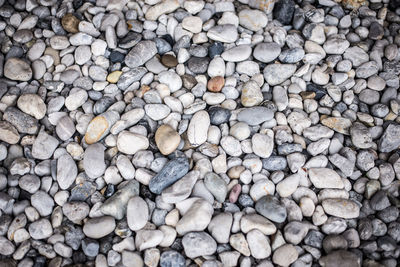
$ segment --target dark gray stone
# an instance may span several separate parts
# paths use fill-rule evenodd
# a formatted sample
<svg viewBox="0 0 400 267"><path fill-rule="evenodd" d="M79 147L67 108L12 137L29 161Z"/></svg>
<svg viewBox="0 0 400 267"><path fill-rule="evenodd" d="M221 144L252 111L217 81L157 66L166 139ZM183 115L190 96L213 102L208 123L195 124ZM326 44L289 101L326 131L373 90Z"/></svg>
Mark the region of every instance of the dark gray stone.
<svg viewBox="0 0 400 267"><path fill-rule="evenodd" d="M269 195L267 195L258 200L255 206L256 211L268 219L274 222L281 223L285 221L287 216L287 213L286 208L276 197Z"/></svg>
<svg viewBox="0 0 400 267"><path fill-rule="evenodd" d="M150 191L156 194L160 194L163 190L177 181L183 177L189 170L189 162L187 158L179 157L181 158L176 158L172 160L165 164L165 165L159 173L150 180L149 187Z"/></svg>

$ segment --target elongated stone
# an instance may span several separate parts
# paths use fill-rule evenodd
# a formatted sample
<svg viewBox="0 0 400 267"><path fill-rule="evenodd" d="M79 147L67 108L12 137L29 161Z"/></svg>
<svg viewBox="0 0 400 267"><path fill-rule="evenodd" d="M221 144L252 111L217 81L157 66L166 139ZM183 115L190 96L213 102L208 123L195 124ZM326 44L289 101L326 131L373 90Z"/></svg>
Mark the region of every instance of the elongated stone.
<svg viewBox="0 0 400 267"><path fill-rule="evenodd" d="M97 142L103 138L109 133L110 129L115 122L119 119L119 114L115 111L108 111L104 113L93 118L91 122L89 123L85 136L85 142L88 144L92 144Z"/></svg>
<svg viewBox="0 0 400 267"><path fill-rule="evenodd" d="M356 218L359 216L360 208L354 201L346 199L327 199L322 201L322 206L327 214L338 217L346 219L351 219Z"/></svg>

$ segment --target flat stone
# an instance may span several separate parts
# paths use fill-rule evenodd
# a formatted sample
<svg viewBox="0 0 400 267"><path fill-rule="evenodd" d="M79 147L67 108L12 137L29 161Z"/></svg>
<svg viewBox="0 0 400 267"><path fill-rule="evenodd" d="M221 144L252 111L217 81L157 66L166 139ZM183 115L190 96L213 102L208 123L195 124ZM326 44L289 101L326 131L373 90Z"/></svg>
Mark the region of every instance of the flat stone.
<svg viewBox="0 0 400 267"><path fill-rule="evenodd" d="M340 177L334 170L327 168L310 168L308 171L308 175L310 180L315 187L318 188L336 188L340 189L344 187L343 181L342 181Z"/></svg>
<svg viewBox="0 0 400 267"><path fill-rule="evenodd" d="M275 225L265 217L255 213L251 213L253 214L247 214L240 218L240 228L243 233L247 233L252 230L256 229L262 232L263 234L267 235L271 235L275 233L277 229Z"/></svg>
<svg viewBox="0 0 400 267"><path fill-rule="evenodd" d="M20 138L20 136L17 130L13 125L6 121L0 121L0 140L9 144L16 144L19 142Z"/></svg>
<svg viewBox="0 0 400 267"><path fill-rule="evenodd" d="M272 153L274 146L274 137L267 134L261 134L257 133L253 135L252 140L251 138L253 152L258 156L262 158L268 158Z"/></svg>
<svg viewBox="0 0 400 267"><path fill-rule="evenodd" d="M221 55L221 56L225 61L232 62L240 62L245 60L249 58L251 54L252 50L250 46L248 45L239 45L224 51Z"/></svg>
<svg viewBox="0 0 400 267"><path fill-rule="evenodd" d="M119 77L117 84L118 88L122 89L120 90L124 90L126 89L132 84L135 82L139 81L146 73L147 71L147 69L143 67L134 67L136 68L132 68L128 71L122 73Z"/></svg>
<svg viewBox="0 0 400 267"><path fill-rule="evenodd" d="M267 65L264 69L264 77L267 83L272 86L280 84L289 78L295 73L296 69L296 65L290 64L270 64L272 65Z"/></svg>
<svg viewBox="0 0 400 267"><path fill-rule="evenodd" d="M241 102L244 107L251 107L259 105L263 100L263 96L260 87L257 82L253 81L255 80L250 80L243 85L241 93Z"/></svg>
<svg viewBox="0 0 400 267"><path fill-rule="evenodd" d="M359 216L360 208L354 201L345 199L327 199L322 201L322 205L326 213L330 215L346 219L351 219L356 218Z"/></svg>
<svg viewBox="0 0 400 267"><path fill-rule="evenodd" d="M30 224L28 229L30 234L31 238L38 240L43 239L45 239L51 236L53 232L53 229L51 224L49 221L49 220L42 218Z"/></svg>
<svg viewBox="0 0 400 267"><path fill-rule="evenodd" d="M5 111L3 115L3 120L7 121L13 125L18 131L19 133L36 134L38 130L38 121L34 118L31 116L24 113L18 109L14 107L8 107Z"/></svg>
<svg viewBox="0 0 400 267"><path fill-rule="evenodd" d="M211 255L215 253L217 248L217 244L213 238L208 234L205 232L192 232L185 235L184 236L182 240L182 245L184 249L186 256L190 258L196 258L200 256L206 256Z"/></svg>
<svg viewBox="0 0 400 267"><path fill-rule="evenodd" d="M258 125L264 122L272 119L274 115L274 110L266 107L257 106L257 107L246 108L241 110L238 115L237 117L238 121L247 123L247 124L251 126Z"/></svg>
<svg viewBox="0 0 400 267"><path fill-rule="evenodd" d="M268 19L265 13L262 12L258 10L249 9L245 9L241 11L240 11L238 15L239 19L239 24L244 27L250 30L255 32L265 27L268 23Z"/></svg>
<svg viewBox="0 0 400 267"><path fill-rule="evenodd" d="M97 142L103 138L109 133L110 129L115 123L119 118L119 114L115 111L111 110L97 116L91 120L87 128L85 135L85 141L88 145L93 144Z"/></svg>
<svg viewBox="0 0 400 267"><path fill-rule="evenodd" d="M87 176L90 178L94 179L104 174L106 167L106 165L104 159L104 153L105 147L101 144L94 144L88 146L85 151L83 159L83 167Z"/></svg>
<svg viewBox="0 0 400 267"><path fill-rule="evenodd" d="M274 222L281 223L285 221L287 216L286 208L277 198L273 196L267 195L258 200L255 206L256 211L268 219Z"/></svg>
<svg viewBox="0 0 400 267"><path fill-rule="evenodd" d="M78 170L74 160L73 159L69 154L65 154L61 156L60 156L57 161L57 181L61 189L64 190L68 189L74 182L78 173Z"/></svg>
<svg viewBox="0 0 400 267"><path fill-rule="evenodd" d="M226 24L222 25L219 25L215 26L208 31L207 33L207 37L215 41L227 43L231 43L236 41L238 37L238 34L236 26L232 24Z"/></svg>
<svg viewBox="0 0 400 267"><path fill-rule="evenodd" d="M29 64L23 60L18 58L9 58L6 62L4 66L4 70L3 71L6 78L17 81L29 81L32 77L33 73L31 68Z"/></svg>
<svg viewBox="0 0 400 267"><path fill-rule="evenodd" d="M31 203L34 208L38 211L41 216L47 216L51 214L53 210L54 204L53 198L45 192L40 190L31 196Z"/></svg>
<svg viewBox="0 0 400 267"><path fill-rule="evenodd" d="M86 221L83 227L83 231L86 236L90 238L97 239L104 237L113 232L116 226L114 217L108 216L104 216L102 217L92 218Z"/></svg>
<svg viewBox="0 0 400 267"><path fill-rule="evenodd" d="M233 222L233 218L232 214L228 212L224 212L217 215L213 217L209 225L208 226L208 230L209 232L218 243L228 243L230 238L231 227Z"/></svg>
<svg viewBox="0 0 400 267"><path fill-rule="evenodd" d="M271 248L269 242L267 238L261 231L254 229L247 233L246 238L249 245L249 248L252 256L257 259L263 259L269 257L271 253Z"/></svg>
<svg viewBox="0 0 400 267"><path fill-rule="evenodd" d="M352 125L352 123L350 119L338 117L329 117L322 120L321 121L322 124L332 129L337 132L344 134L349 135L349 130Z"/></svg>
<svg viewBox="0 0 400 267"><path fill-rule="evenodd" d="M272 42L268 43L261 43L257 45L254 49L253 54L254 58L262 62L267 63L271 62L276 59L279 55L281 51L281 47L276 43Z"/></svg>
<svg viewBox="0 0 400 267"><path fill-rule="evenodd" d="M194 146L198 146L206 142L208 133L208 129L210 125L210 118L207 112L203 110L195 113L192 118L189 124L187 132L188 139L190 143Z"/></svg>
<svg viewBox="0 0 400 267"><path fill-rule="evenodd" d="M149 219L149 211L147 203L140 197L136 196L137 197L133 197L128 201L126 214L128 225L131 230L136 231L142 229L146 224Z"/></svg>
<svg viewBox="0 0 400 267"><path fill-rule="evenodd" d="M172 250L167 250L169 251L165 251L161 254L160 261L160 267L185 267L186 265L186 263L185 259L181 254L176 251Z"/></svg>
<svg viewBox="0 0 400 267"><path fill-rule="evenodd" d="M48 159L53 155L53 153L59 144L59 141L54 137L49 135L44 131L40 131L34 142L32 146L32 156L37 159L43 160Z"/></svg>
<svg viewBox="0 0 400 267"><path fill-rule="evenodd" d="M32 94L24 94L19 97L17 103L18 108L25 113L30 115L34 117L39 120L43 118L45 116L46 112L46 106L44 102L38 95Z"/></svg>
<svg viewBox="0 0 400 267"><path fill-rule="evenodd" d="M165 0L167 1L163 1L155 5L148 9L145 15L146 20L157 20L158 17L164 14L166 14L170 13L174 11L180 7L179 1L175 0Z"/></svg>
<svg viewBox="0 0 400 267"><path fill-rule="evenodd" d="M195 170L186 174L183 178L179 180L169 187L162 191L162 198L164 202L169 203L177 203L186 199L189 197L195 184L200 176L200 172L196 170Z"/></svg>
<svg viewBox="0 0 400 267"><path fill-rule="evenodd" d="M399 148L400 144L400 125L396 124L391 124L389 125L388 125L384 132L384 133L379 140L378 145L379 151L384 152L390 152Z"/></svg>
<svg viewBox="0 0 400 267"><path fill-rule="evenodd" d="M144 64L149 60L155 55L157 54L157 49L156 44L152 41L141 41L132 48L125 58L125 63L128 67L133 68L138 67ZM172 2L170 1L164 1L167 2ZM177 1L173 0L174 2Z"/></svg>
<svg viewBox="0 0 400 267"><path fill-rule="evenodd" d="M189 163L187 158L176 158L171 160L165 164L161 171L150 180L149 187L150 191L156 194L160 194L163 190L177 181L183 177L189 170Z"/></svg>
<svg viewBox="0 0 400 267"><path fill-rule="evenodd" d="M207 189L211 192L217 201L223 203L225 200L228 192L228 188L226 182L220 177L217 174L210 172L204 175L204 183Z"/></svg>
<svg viewBox="0 0 400 267"><path fill-rule="evenodd" d="M176 230L179 235L186 235L184 234L194 231L196 232L205 230L210 223L214 210L210 203L203 199L199 199L194 202L178 222L176 226Z"/></svg>
<svg viewBox="0 0 400 267"><path fill-rule="evenodd" d="M276 264L280 266L288 266L297 260L298 256L298 253L296 249L293 245L289 244L286 244L279 247L279 248L275 250L272 259L272 261Z"/></svg>
<svg viewBox="0 0 400 267"><path fill-rule="evenodd" d="M139 195L139 182L135 180L129 180L125 185L120 188L117 192L105 201L102 205L100 209L103 214L112 216L118 220L121 220L125 216L127 208L128 201L133 197Z"/></svg>
<svg viewBox="0 0 400 267"><path fill-rule="evenodd" d="M72 137L75 132L75 125L71 118L68 116L64 116L58 120L56 127L56 131L57 135L61 140L65 141Z"/></svg>
<svg viewBox="0 0 400 267"><path fill-rule="evenodd" d="M127 131L122 131L124 132L119 133L117 140L117 146L119 151L126 154L131 155L132 155L138 152L138 151L147 149L149 146L149 142L147 138L145 136Z"/></svg>

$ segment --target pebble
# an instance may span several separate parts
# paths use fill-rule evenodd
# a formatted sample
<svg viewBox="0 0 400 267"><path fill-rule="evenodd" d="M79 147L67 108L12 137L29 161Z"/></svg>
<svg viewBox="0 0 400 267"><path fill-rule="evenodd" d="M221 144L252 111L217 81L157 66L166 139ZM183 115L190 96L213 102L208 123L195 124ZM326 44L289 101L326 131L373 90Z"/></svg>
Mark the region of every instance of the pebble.
<svg viewBox="0 0 400 267"><path fill-rule="evenodd" d="M296 249L293 245L289 244L287 244L280 246L276 251L275 249L272 259L273 263L274 263L280 266L290 266L292 263L296 261L298 257L298 253Z"/></svg>
<svg viewBox="0 0 400 267"><path fill-rule="evenodd" d="M134 231L137 231L143 228L146 224L149 218L149 214L148 207L147 203L141 198L137 196L132 198L128 201L126 215L129 228Z"/></svg>
<svg viewBox="0 0 400 267"><path fill-rule="evenodd" d="M177 181L183 177L189 170L189 163L187 159L180 157L169 161L164 166L150 181L149 186L150 191L156 194L160 194L163 190Z"/></svg>
<svg viewBox="0 0 400 267"><path fill-rule="evenodd" d="M72 157L68 154L63 154L65 155L60 156L57 161L57 181L61 189L65 190L66 189L67 189L73 184L78 173L78 170L76 165Z"/></svg>
<svg viewBox="0 0 400 267"><path fill-rule="evenodd" d="M350 200L342 199L327 199L322 201L322 205L324 209L327 214L346 219L357 218L359 215L360 207L354 202Z"/></svg>
<svg viewBox="0 0 400 267"><path fill-rule="evenodd" d="M189 208L183 215L181 219L177 222L176 226L176 230L179 235L184 235L190 232L195 232L202 231L207 228L211 220L213 212L213 209L211 205L208 201L201 199L194 199L194 201Z"/></svg>
<svg viewBox="0 0 400 267"><path fill-rule="evenodd" d="M294 74L296 70L296 66L291 64L270 64L265 67L263 72L264 76L265 79L268 84L272 86L277 85L282 83Z"/></svg>
<svg viewBox="0 0 400 267"><path fill-rule="evenodd" d="M285 221L287 216L287 214L286 207L275 197L268 195L259 199L256 203L255 208L257 212L273 222L281 223Z"/></svg>
<svg viewBox="0 0 400 267"><path fill-rule="evenodd" d="M86 236L90 238L97 239L104 237L113 232L116 226L114 217L108 216L101 216L103 217L92 218L86 221L83 227L83 232Z"/></svg>
<svg viewBox="0 0 400 267"><path fill-rule="evenodd" d="M33 73L31 68L29 64L25 61L21 59L17 58L9 58L4 65L4 70L3 68L4 76L7 78L12 80L21 81L28 81L33 78L32 77Z"/></svg>
<svg viewBox="0 0 400 267"><path fill-rule="evenodd" d="M19 97L17 103L18 108L25 113L30 115L34 117L39 120L43 118L45 116L46 112L46 106L42 99L37 95L31 94L24 94Z"/></svg>
<svg viewBox="0 0 400 267"><path fill-rule="evenodd" d="M188 139L190 143L194 146L198 146L206 142L208 133L208 129L210 125L210 119L209 115L206 111L202 110L195 113L190 121L187 132Z"/></svg>
<svg viewBox="0 0 400 267"><path fill-rule="evenodd" d="M251 107L259 105L263 100L263 96L259 86L256 81L251 80L246 83L243 86L241 94L241 102L244 107Z"/></svg>
<svg viewBox="0 0 400 267"><path fill-rule="evenodd" d="M273 118L274 111L272 109L260 106L256 106L258 107L252 107L244 109L240 111L237 117L239 122L243 122L251 126L258 125Z"/></svg>
<svg viewBox="0 0 400 267"><path fill-rule="evenodd" d="M83 167L87 176L93 179L98 177L104 174L106 167L105 161L104 160L104 146L101 144L94 144L88 146L85 151L83 159Z"/></svg>
<svg viewBox="0 0 400 267"><path fill-rule="evenodd" d="M184 267L186 266L185 259L182 255L177 252L173 250L169 250L162 253L160 259L160 266L163 267Z"/></svg>
<svg viewBox="0 0 400 267"><path fill-rule="evenodd" d="M157 52L157 48L154 42L150 41L141 41L132 48L126 56L125 59L125 63L128 67L133 68L138 67L142 65L152 58ZM171 1L166 1L169 2Z"/></svg>
<svg viewBox="0 0 400 267"><path fill-rule="evenodd" d="M342 181L340 177L334 170L326 168L310 168L308 171L308 175L313 185L317 188L336 188L340 189L344 187L343 181Z"/></svg>
<svg viewBox="0 0 400 267"><path fill-rule="evenodd" d="M117 143L118 150L125 154L132 155L138 152L138 151L147 149L149 146L149 142L147 138L145 136L138 134L126 131L124 131L118 134Z"/></svg>
<svg viewBox="0 0 400 267"><path fill-rule="evenodd" d="M167 155L170 154L176 150L180 143L181 139L179 135L171 126L167 125L161 125L157 130L155 136L155 141L157 145L158 148L163 155Z"/></svg>
<svg viewBox="0 0 400 267"><path fill-rule="evenodd" d="M186 255L190 258L195 258L201 256L206 256L214 254L217 249L217 244L213 238L208 234L205 232L190 232L192 233L185 234L182 240L182 245L184 249Z"/></svg>
<svg viewBox="0 0 400 267"><path fill-rule="evenodd" d="M217 201L222 203L225 201L228 191L227 185L225 181L216 174L211 172L210 172L205 175L204 179L204 183L206 187L213 195Z"/></svg>
<svg viewBox="0 0 400 267"><path fill-rule="evenodd" d="M244 27L250 30L255 32L265 27L268 23L268 19L265 13L262 12L258 10L249 9L245 9L241 11L240 11L238 15L239 19L239 24Z"/></svg>
<svg viewBox="0 0 400 267"><path fill-rule="evenodd" d="M54 137L49 135L44 131L40 131L38 135L33 143L32 148L32 155L34 158L43 160L48 159L51 157L59 144L59 141Z"/></svg>
<svg viewBox="0 0 400 267"><path fill-rule="evenodd" d="M281 51L281 47L276 43L273 42L269 43L261 43L257 45L254 49L253 54L254 58L262 62L267 63L271 62L277 58L280 55ZM281 65L281 68L276 70L277 72L278 72L282 70L288 70L287 68L283 69ZM275 70L275 69L270 68L272 69L268 71L270 72ZM266 79L268 82L267 78Z"/></svg>
<svg viewBox="0 0 400 267"><path fill-rule="evenodd" d="M247 233L246 238L249 245L249 248L252 256L257 259L263 259L269 257L271 253L271 248L267 238L261 231L254 229Z"/></svg>
<svg viewBox="0 0 400 267"><path fill-rule="evenodd" d="M226 24L222 25L219 25L215 26L208 30L207 35L207 37L215 41L226 43L231 43L236 41L238 37L238 35L237 28L232 24Z"/></svg>

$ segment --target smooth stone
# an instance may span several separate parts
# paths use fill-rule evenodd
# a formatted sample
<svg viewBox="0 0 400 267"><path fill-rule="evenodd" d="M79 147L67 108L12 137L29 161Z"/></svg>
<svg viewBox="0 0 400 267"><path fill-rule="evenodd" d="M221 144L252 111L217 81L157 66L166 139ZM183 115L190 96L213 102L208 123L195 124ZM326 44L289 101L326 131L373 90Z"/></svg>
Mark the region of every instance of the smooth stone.
<svg viewBox="0 0 400 267"><path fill-rule="evenodd" d="M250 46L248 45L239 45L224 51L221 55L221 56L225 61L230 62L240 62L245 60L249 58L251 54L252 50Z"/></svg>
<svg viewBox="0 0 400 267"><path fill-rule="evenodd" d="M40 190L31 196L31 203L34 208L38 211L41 216L47 216L51 214L53 210L54 204L53 198L48 194L45 192Z"/></svg>
<svg viewBox="0 0 400 267"><path fill-rule="evenodd" d="M344 39L337 37L332 37L334 38L330 38L324 43L323 47L326 53L329 54L335 54L339 55L343 54L350 45L350 42L345 39Z"/></svg>
<svg viewBox="0 0 400 267"><path fill-rule="evenodd" d="M57 181L61 189L64 190L68 189L74 182L78 173L78 170L74 160L73 159L69 154L65 154L61 156L60 156L57 161Z"/></svg>
<svg viewBox="0 0 400 267"><path fill-rule="evenodd" d="M228 122L231 116L231 111L227 109L215 106L212 106L208 111L210 118L210 123L214 125L220 125Z"/></svg>
<svg viewBox="0 0 400 267"><path fill-rule="evenodd" d="M206 187L213 195L217 201L222 203L225 201L228 191L227 185L225 181L215 173L210 172L204 175L204 183Z"/></svg>
<svg viewBox="0 0 400 267"><path fill-rule="evenodd" d="M224 85L225 81L223 77L221 76L215 76L210 79L207 84L207 89L212 92L220 92Z"/></svg>
<svg viewBox="0 0 400 267"><path fill-rule="evenodd" d="M80 222L88 216L89 212L90 209L88 204L84 202L69 202L65 204L64 204L62 208L63 208L63 214L71 221L75 223L79 223Z"/></svg>
<svg viewBox="0 0 400 267"><path fill-rule="evenodd" d="M238 233L230 236L229 241L229 243L232 247L233 248L238 251L245 256L248 257L251 255L249 247L247 241L242 233Z"/></svg>
<svg viewBox="0 0 400 267"><path fill-rule="evenodd" d="M192 233L185 234L182 240L182 245L184 250L187 257L192 258L196 258L200 256L206 256L211 255L215 253L217 249L217 244L213 238L208 234L205 232L190 232Z"/></svg>
<svg viewBox="0 0 400 267"><path fill-rule="evenodd" d="M97 116L91 120L87 128L85 135L85 141L88 145L93 144L97 142L106 136L109 132L111 127L116 123L119 118L119 114L115 111L111 110Z"/></svg>
<svg viewBox="0 0 400 267"><path fill-rule="evenodd" d="M161 194L162 191L183 177L189 170L189 163L187 158L176 158L171 160L165 164L163 168L150 180L149 187L150 191L156 194Z"/></svg>
<svg viewBox="0 0 400 267"><path fill-rule="evenodd" d="M115 220L113 217L109 216L101 216L103 217L99 217L88 219L85 223L83 227L83 231L86 236L90 238L97 239L104 237L113 232L116 226Z"/></svg>
<svg viewBox="0 0 400 267"><path fill-rule="evenodd" d="M213 217L209 225L208 226L208 230L209 232L218 243L228 243L230 235L232 223L233 223L233 218L232 214L228 212L224 212L217 215Z"/></svg>
<svg viewBox="0 0 400 267"><path fill-rule="evenodd" d="M257 45L254 49L253 54L254 58L262 62L267 63L271 62L277 58L281 52L281 47L276 43L272 42L270 43L261 43Z"/></svg>
<svg viewBox="0 0 400 267"><path fill-rule="evenodd" d="M6 62L4 66L3 72L5 77L12 80L19 81L29 81L32 77L33 73L31 68L29 64L23 60L18 58L9 58Z"/></svg>
<svg viewBox="0 0 400 267"><path fill-rule="evenodd" d="M141 150L146 150L149 146L149 140L145 136L127 131L122 131L124 132L119 133L117 140L117 147L120 152L130 155L132 155L136 153Z"/></svg>
<svg viewBox="0 0 400 267"><path fill-rule="evenodd" d="M380 138L378 144L379 151L384 152L390 152L399 148L400 144L400 125L396 124L392 124L388 125L383 134Z"/></svg>
<svg viewBox="0 0 400 267"><path fill-rule="evenodd" d="M16 144L19 142L20 138L20 136L17 130L13 125L6 121L0 121L0 140L9 144Z"/></svg>
<svg viewBox="0 0 400 267"><path fill-rule="evenodd" d="M211 220L214 210L211 204L207 201L203 199L199 199L194 202L178 222L176 226L176 230L179 235L184 235L187 233L194 231L202 231L207 228Z"/></svg>
<svg viewBox="0 0 400 267"><path fill-rule="evenodd" d="M44 102L40 96L33 94L24 94L19 97L17 103L18 108L25 113L34 117L39 120L43 118L45 116L46 112L46 106Z"/></svg>
<svg viewBox="0 0 400 267"><path fill-rule="evenodd" d="M295 1L291 0L281 0L277 2L276 2L273 9L273 17L284 25L289 25L292 21L295 10Z"/></svg>
<svg viewBox="0 0 400 267"><path fill-rule="evenodd" d="M259 105L263 100L263 95L261 91L260 87L256 81L252 80L250 80L243 85L241 93L241 102L244 107L251 107Z"/></svg>
<svg viewBox="0 0 400 267"><path fill-rule="evenodd" d="M167 250L169 251L165 251L161 254L160 261L160 267L185 267L186 265L186 263L185 259L181 254L176 251L172 250Z"/></svg>
<svg viewBox="0 0 400 267"><path fill-rule="evenodd" d="M104 174L106 167L105 161L104 158L104 152L105 148L102 144L98 143L96 143L88 146L85 151L83 159L83 167L87 176L90 178L94 179Z"/></svg>
<svg viewBox="0 0 400 267"><path fill-rule="evenodd" d="M188 139L190 143L194 146L198 146L206 142L208 134L208 129L210 125L210 119L209 115L206 111L202 110L195 113L190 121L187 132Z"/></svg>
<svg viewBox="0 0 400 267"><path fill-rule="evenodd" d="M157 49L156 44L152 41L141 41L132 48L125 58L125 63L128 67L133 68L138 67L144 64L148 61L155 55L157 54Z"/></svg>
<svg viewBox="0 0 400 267"><path fill-rule="evenodd" d="M272 153L274 146L274 138L267 133L268 134L261 134L257 133L252 136L251 142L252 146L253 153L262 158L268 158Z"/></svg>
<svg viewBox="0 0 400 267"><path fill-rule="evenodd" d="M349 130L352 125L352 123L350 119L338 117L329 117L322 120L321 121L322 124L340 133L348 135L349 134Z"/></svg>
<svg viewBox="0 0 400 267"><path fill-rule="evenodd" d="M134 179L130 180L113 195L105 201L102 205L100 209L103 214L112 216L118 220L121 220L125 216L128 202L132 197L139 195L139 182Z"/></svg>
<svg viewBox="0 0 400 267"><path fill-rule="evenodd" d="M345 199L327 199L322 201L322 206L327 214L338 217L346 219L351 219L356 218L358 217L360 212L360 208L354 201Z"/></svg>
<svg viewBox="0 0 400 267"><path fill-rule="evenodd" d="M220 144L221 146L228 155L236 157L241 155L242 154L242 150L241 145L239 141L233 137L228 135L221 138Z"/></svg>
<svg viewBox="0 0 400 267"><path fill-rule="evenodd" d="M8 107L3 114L3 118L4 120L9 122L10 123L17 129L19 133L36 134L38 130L38 121L34 118L31 116L24 113L18 109L14 107Z"/></svg>
<svg viewBox="0 0 400 267"><path fill-rule="evenodd" d="M143 228L146 224L149 219L149 211L147 203L140 197L136 196L137 197L133 197L128 201L127 205L127 209L126 213L127 221L129 228L134 231L137 231Z"/></svg>
<svg viewBox="0 0 400 267"><path fill-rule="evenodd" d="M162 15L170 13L174 11L180 7L179 1L175 0L165 0L155 5L148 9L145 15L146 20L154 21L155 20Z"/></svg>
<svg viewBox="0 0 400 267"><path fill-rule="evenodd" d="M207 37L211 39L212 40L220 42L229 43L235 42L238 38L238 34L236 26L232 24L226 24L222 25L218 25L211 28L207 33Z"/></svg>
<svg viewBox="0 0 400 267"><path fill-rule="evenodd" d="M294 245L298 245L305 237L308 233L309 227L306 223L298 221L292 221L285 225L285 226L283 230L284 234L284 237L286 241Z"/></svg>
<svg viewBox="0 0 400 267"><path fill-rule="evenodd" d="M294 246L290 244L284 244L274 251L273 258L272 256L272 261L276 264L280 266L289 266L298 259L298 252Z"/></svg>
<svg viewBox="0 0 400 267"><path fill-rule="evenodd" d="M72 120L69 116L64 116L58 120L56 127L56 131L57 135L61 140L65 141L72 137L75 132L75 126Z"/></svg>
<svg viewBox="0 0 400 267"><path fill-rule="evenodd" d="M240 11L238 15L239 19L239 24L244 27L250 30L255 32L265 27L268 23L268 19L265 13L262 12L258 10L249 9L245 9L241 11Z"/></svg>
<svg viewBox="0 0 400 267"><path fill-rule="evenodd" d="M15 245L5 237L1 236L0 237L0 254L6 256L12 255L14 253L15 249Z"/></svg>
<svg viewBox="0 0 400 267"><path fill-rule="evenodd" d="M237 117L238 121L247 123L247 124L251 126L258 125L264 122L272 119L274 115L274 110L271 109L266 107L257 106L257 107L246 108L240 111Z"/></svg>
<svg viewBox="0 0 400 267"><path fill-rule="evenodd" d="M66 14L62 17L61 22L62 27L68 32L72 33L76 33L79 32L78 26L79 27L80 20L72 14L71 13L67 13L69 14Z"/></svg>
<svg viewBox="0 0 400 267"><path fill-rule="evenodd" d="M310 168L308 171L308 175L310 180L315 187L318 188L335 188L342 189L344 186L343 182L340 177L334 170L327 168Z"/></svg>
<svg viewBox="0 0 400 267"><path fill-rule="evenodd" d="M243 233L247 233L252 230L256 229L260 231L264 234L267 235L271 235L275 233L277 229L275 225L270 221L266 218L256 213L250 213L252 214L247 214L242 216L240 220L240 228Z"/></svg>
<svg viewBox="0 0 400 267"><path fill-rule="evenodd" d="M295 73L296 69L296 65L290 64L269 64L271 65L267 65L264 69L264 77L267 83L272 86L280 84L289 78Z"/></svg>
<svg viewBox="0 0 400 267"><path fill-rule="evenodd" d="M34 158L42 160L49 159L53 154L59 144L59 141L54 137L49 135L44 131L40 131L34 142L32 146L32 155Z"/></svg>
<svg viewBox="0 0 400 267"><path fill-rule="evenodd" d="M143 67L138 67L134 68L131 68L131 69L127 71L122 73L119 77L117 84L118 88L122 89L123 90L127 89L129 86L135 82L139 81L146 73L147 71L147 69Z"/></svg>
<svg viewBox="0 0 400 267"><path fill-rule="evenodd" d="M155 141L157 145L158 148L163 155L168 155L175 151L179 144L181 140L180 136L170 125L166 124L164 124L157 129L155 136Z"/></svg>
<svg viewBox="0 0 400 267"><path fill-rule="evenodd" d="M200 176L200 172L196 170L195 170L186 174L183 178L179 180L169 187L162 191L162 198L164 202L174 204L172 203L177 203L186 199L189 197L195 184L199 178Z"/></svg>
<svg viewBox="0 0 400 267"><path fill-rule="evenodd" d="M31 237L32 238L37 240L49 238L52 234L53 233L53 229L51 224L49 221L49 220L42 218L30 224L28 230Z"/></svg>
<svg viewBox="0 0 400 267"><path fill-rule="evenodd" d="M269 195L263 197L257 201L255 207L256 211L268 219L274 222L281 223L285 221L287 216L287 213L286 208L276 197Z"/></svg>
<svg viewBox="0 0 400 267"><path fill-rule="evenodd" d="M249 245L249 248L252 256L257 259L263 259L269 257L271 254L271 247L267 238L261 231L254 229L247 233L246 238Z"/></svg>
<svg viewBox="0 0 400 267"><path fill-rule="evenodd" d="M339 250L332 252L325 256L322 256L319 260L319 264L321 264L321 266L327 266L325 267L332 266L360 266L359 260L359 256L349 251L343 250Z"/></svg>

